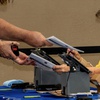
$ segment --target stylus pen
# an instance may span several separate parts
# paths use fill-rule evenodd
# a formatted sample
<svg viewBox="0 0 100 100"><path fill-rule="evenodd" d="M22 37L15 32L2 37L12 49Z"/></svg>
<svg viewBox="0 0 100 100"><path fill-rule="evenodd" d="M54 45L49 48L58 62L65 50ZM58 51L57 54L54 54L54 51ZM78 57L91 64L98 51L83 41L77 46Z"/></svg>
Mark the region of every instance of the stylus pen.
<svg viewBox="0 0 100 100"><path fill-rule="evenodd" d="M37 98L42 97L40 95L37 95L33 96L24 96L24 98Z"/></svg>

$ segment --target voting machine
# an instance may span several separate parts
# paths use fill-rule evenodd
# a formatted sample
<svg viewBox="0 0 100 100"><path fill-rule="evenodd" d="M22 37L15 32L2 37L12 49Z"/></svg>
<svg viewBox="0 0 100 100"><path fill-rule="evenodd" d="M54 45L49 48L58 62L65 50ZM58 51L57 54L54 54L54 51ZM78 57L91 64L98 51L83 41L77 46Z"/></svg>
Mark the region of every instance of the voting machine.
<svg viewBox="0 0 100 100"><path fill-rule="evenodd" d="M59 57L63 60L66 65L70 66L70 71L65 73L59 74L58 74L52 70L52 69L54 65L61 65L55 60L51 58L53 57L51 57L45 52L38 49L38 50L33 51L30 55L30 59L32 59L36 61L38 66L36 67L35 68L34 77L34 81L36 88L36 90L41 91L41 90L43 91L48 90L52 91L50 90L59 90L60 88L62 96L63 95L67 95L66 96L75 93L73 94L77 93L90 92L90 79L89 75L91 72L77 60L72 56L70 54L66 54L65 52L61 54L59 54ZM77 50L78 52L82 52L84 51L74 48L71 46L65 43L57 38L53 36L47 39L50 42L63 47L67 49L68 48L72 50Z"/></svg>

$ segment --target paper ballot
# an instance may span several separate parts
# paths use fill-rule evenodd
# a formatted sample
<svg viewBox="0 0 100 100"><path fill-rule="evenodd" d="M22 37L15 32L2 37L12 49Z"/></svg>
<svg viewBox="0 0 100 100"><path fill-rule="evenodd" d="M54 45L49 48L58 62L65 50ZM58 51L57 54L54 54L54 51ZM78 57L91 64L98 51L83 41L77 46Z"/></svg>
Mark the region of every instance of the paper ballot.
<svg viewBox="0 0 100 100"><path fill-rule="evenodd" d="M52 62L36 54L32 52L29 56L29 59L33 59L36 63L36 67L42 68L42 69L50 71L53 71L52 67L53 69L53 66L57 65ZM50 36L52 37L47 38L47 41L54 44L62 47L67 49L68 48L72 50L76 50L80 52L84 52L84 51L77 49L71 46L57 38L54 36Z"/></svg>
<svg viewBox="0 0 100 100"><path fill-rule="evenodd" d="M52 36L48 38L47 37L47 41L56 45L60 46L64 48L68 48L72 50L76 50L76 51L84 53L82 52L85 52L81 50L73 47L66 43L54 36Z"/></svg>
<svg viewBox="0 0 100 100"><path fill-rule="evenodd" d="M53 69L52 69L55 64L37 55L37 54L32 53L29 55L29 59L32 59L37 62L35 63L36 65L36 67L44 69L44 70L53 71Z"/></svg>

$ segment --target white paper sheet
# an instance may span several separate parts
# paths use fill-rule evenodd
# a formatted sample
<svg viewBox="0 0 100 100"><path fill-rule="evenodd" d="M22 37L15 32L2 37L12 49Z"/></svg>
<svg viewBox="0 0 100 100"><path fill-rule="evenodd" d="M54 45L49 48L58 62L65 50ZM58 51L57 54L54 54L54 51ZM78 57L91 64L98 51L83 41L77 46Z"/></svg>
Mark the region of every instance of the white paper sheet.
<svg viewBox="0 0 100 100"><path fill-rule="evenodd" d="M73 47L66 43L54 36L50 36L52 37L48 37L47 40L49 42L62 47L65 48L67 48L68 50L68 48L72 50L75 50L83 53L84 51L81 50Z"/></svg>

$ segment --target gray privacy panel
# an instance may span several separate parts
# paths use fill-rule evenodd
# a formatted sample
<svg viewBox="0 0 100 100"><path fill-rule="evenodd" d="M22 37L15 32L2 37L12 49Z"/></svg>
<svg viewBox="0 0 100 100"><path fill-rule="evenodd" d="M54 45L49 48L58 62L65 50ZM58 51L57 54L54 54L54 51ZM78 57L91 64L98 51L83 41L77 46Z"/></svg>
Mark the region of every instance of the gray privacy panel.
<svg viewBox="0 0 100 100"><path fill-rule="evenodd" d="M60 75L55 72L44 70L39 68L35 68L34 75L34 81L35 85L37 80L38 81L38 85L48 85L57 84L61 84L61 75Z"/></svg>

